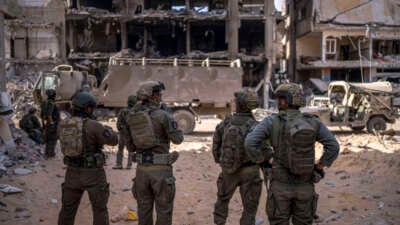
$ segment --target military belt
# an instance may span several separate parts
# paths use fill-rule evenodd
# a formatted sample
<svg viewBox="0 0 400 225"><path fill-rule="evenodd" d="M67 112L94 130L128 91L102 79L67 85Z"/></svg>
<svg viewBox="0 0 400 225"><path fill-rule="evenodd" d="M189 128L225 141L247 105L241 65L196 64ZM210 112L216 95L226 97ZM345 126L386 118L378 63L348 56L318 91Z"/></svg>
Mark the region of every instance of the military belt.
<svg viewBox="0 0 400 225"><path fill-rule="evenodd" d="M86 169L95 168L101 168L103 167L105 163L105 159L103 154L101 153L96 153L94 154L89 155L91 156L81 157L67 157L69 156L64 157L64 164L71 167L78 168L88 168Z"/></svg>
<svg viewBox="0 0 400 225"><path fill-rule="evenodd" d="M300 176L292 174L287 168L278 166L273 166L272 171L272 180L278 181L284 183L300 184L305 183L313 183L311 177L312 179L311 173L310 176Z"/></svg>
<svg viewBox="0 0 400 225"><path fill-rule="evenodd" d="M163 154L145 153L140 153L135 155L137 156L135 157L136 161L139 165L169 165L170 163L170 159L169 155L171 154Z"/></svg>

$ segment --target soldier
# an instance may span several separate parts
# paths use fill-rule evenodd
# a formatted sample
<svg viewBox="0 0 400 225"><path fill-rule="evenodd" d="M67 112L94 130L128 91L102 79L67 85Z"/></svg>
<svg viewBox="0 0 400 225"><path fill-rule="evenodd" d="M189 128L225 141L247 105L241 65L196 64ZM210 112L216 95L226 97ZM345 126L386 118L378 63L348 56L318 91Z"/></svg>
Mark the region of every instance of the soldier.
<svg viewBox="0 0 400 225"><path fill-rule="evenodd" d="M243 205L243 211L240 223L242 225L254 225L262 187L262 182L258 165L250 160L245 151L244 144L245 137L256 123L251 111L257 107L256 93L249 89L245 89L240 92L235 92L236 113L227 117L218 125L214 134L212 147L214 159L221 167L222 171L219 175L217 182L218 193L214 211L214 223L218 225L225 225L228 214L228 208L229 202L233 195L237 187L240 187L240 193Z"/></svg>
<svg viewBox="0 0 400 225"><path fill-rule="evenodd" d="M35 107L31 107L28 112L29 113L25 114L19 122L19 127L27 133L31 139L35 141L37 144L41 144L41 125L39 121L39 120L35 114L37 110L36 109Z"/></svg>
<svg viewBox="0 0 400 225"><path fill-rule="evenodd" d="M161 93L164 88L162 83L154 81L142 82L136 96L141 102L132 109L128 116L128 127L130 134L128 137L129 150L137 152L135 158L137 165L136 176L133 180L132 192L134 197L137 201L138 207L139 225L153 225L153 205L155 205L157 216L156 225L172 225L172 220L173 204L175 193L175 179L173 175L172 164L178 159L178 152L169 153L170 143L179 144L183 142L183 132L177 129L177 124L169 113L159 107L163 97Z"/></svg>
<svg viewBox="0 0 400 225"><path fill-rule="evenodd" d="M52 89L48 89L50 90L46 90L47 100L41 104L41 115L42 123L45 135L44 136L46 145L45 150L45 156L47 159L55 156L55 148L57 141L57 127L60 120L60 112L58 106L54 103L56 96L56 91Z"/></svg>
<svg viewBox="0 0 400 225"><path fill-rule="evenodd" d="M65 182L62 185L62 207L59 216L58 225L73 225L76 213L82 196L85 190L87 191L92 205L93 217L93 225L109 225L109 220L107 206L109 195L109 185L107 182L105 171L103 168L105 161L105 156L102 150L104 144L115 146L118 142L117 134L110 127L104 126L100 123L92 119L92 114L96 106L96 102L92 95L85 92L81 92L76 95L72 101L73 109L73 117L61 121L59 127L61 148L64 155L64 162L67 166L65 178Z"/></svg>
<svg viewBox="0 0 400 225"><path fill-rule="evenodd" d="M113 169L121 169L123 168L122 164L123 158L123 151L125 147L126 146L127 146L126 136L128 136L129 132L127 126L127 116L129 112L135 105L137 101L137 100L136 96L132 95L128 97L128 106L120 111L118 116L117 123L117 128L119 132L119 143L116 162L116 166L113 167ZM126 169L131 169L132 163L132 155L130 151L129 150L127 166Z"/></svg>
<svg viewBox="0 0 400 225"><path fill-rule="evenodd" d="M248 153L254 162L260 163L264 161L269 153L263 150L262 145L267 139L271 140L273 151L273 156L271 182L268 192L267 211L269 219L271 225L288 225L290 220L296 225L312 224L315 213L318 195L314 191L314 183L318 182L324 175L323 168L331 165L338 155L339 149L339 145L334 136L318 118L300 112L299 108L304 105L305 99L300 86L292 83L279 86L275 93L278 101L279 114L267 117L260 123L255 128L246 138L245 145ZM324 153L317 164L315 164L315 142L320 142L323 146Z"/></svg>

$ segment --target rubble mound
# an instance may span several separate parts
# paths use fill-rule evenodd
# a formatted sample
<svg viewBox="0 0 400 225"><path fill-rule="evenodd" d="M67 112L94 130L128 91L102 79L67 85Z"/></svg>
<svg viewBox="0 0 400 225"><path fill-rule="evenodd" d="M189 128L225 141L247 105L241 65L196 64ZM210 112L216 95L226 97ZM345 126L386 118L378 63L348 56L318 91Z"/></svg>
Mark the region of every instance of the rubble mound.
<svg viewBox="0 0 400 225"><path fill-rule="evenodd" d="M26 133L20 129L16 128L11 122L10 127L16 146L14 147L7 147L4 145L0 144L0 177L6 175L10 175L14 174L13 167L22 164L31 164L35 165L39 163L39 161L43 159L41 152L43 151L44 147L35 143L34 141L30 139Z"/></svg>
<svg viewBox="0 0 400 225"><path fill-rule="evenodd" d="M16 118L20 118L28 111L30 107L34 105L34 101L32 92L34 88L36 77L37 76L32 76L20 77L14 76L10 78L9 78L7 82L7 91L10 95L14 110L16 113Z"/></svg>

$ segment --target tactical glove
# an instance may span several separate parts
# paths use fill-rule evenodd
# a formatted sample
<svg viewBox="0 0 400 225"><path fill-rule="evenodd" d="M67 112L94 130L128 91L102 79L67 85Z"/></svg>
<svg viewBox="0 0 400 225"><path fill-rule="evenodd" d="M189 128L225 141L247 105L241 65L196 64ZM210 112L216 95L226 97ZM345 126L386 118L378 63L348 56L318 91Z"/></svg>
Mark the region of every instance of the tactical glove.
<svg viewBox="0 0 400 225"><path fill-rule="evenodd" d="M324 178L325 174L325 173L323 169L318 169L318 168L315 164L313 172L313 177L312 179L314 183L317 183Z"/></svg>

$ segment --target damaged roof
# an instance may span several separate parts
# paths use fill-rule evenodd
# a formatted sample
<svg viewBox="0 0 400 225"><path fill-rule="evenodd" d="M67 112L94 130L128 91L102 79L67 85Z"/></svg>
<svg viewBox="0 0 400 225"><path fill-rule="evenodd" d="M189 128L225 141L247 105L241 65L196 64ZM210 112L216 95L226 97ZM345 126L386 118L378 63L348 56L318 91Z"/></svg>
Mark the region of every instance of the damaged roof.
<svg viewBox="0 0 400 225"><path fill-rule="evenodd" d="M357 24L361 25L374 23L376 24L393 26L394 25L400 25L400 0L315 0L314 5L315 11L321 22L329 22L343 24Z"/></svg>

